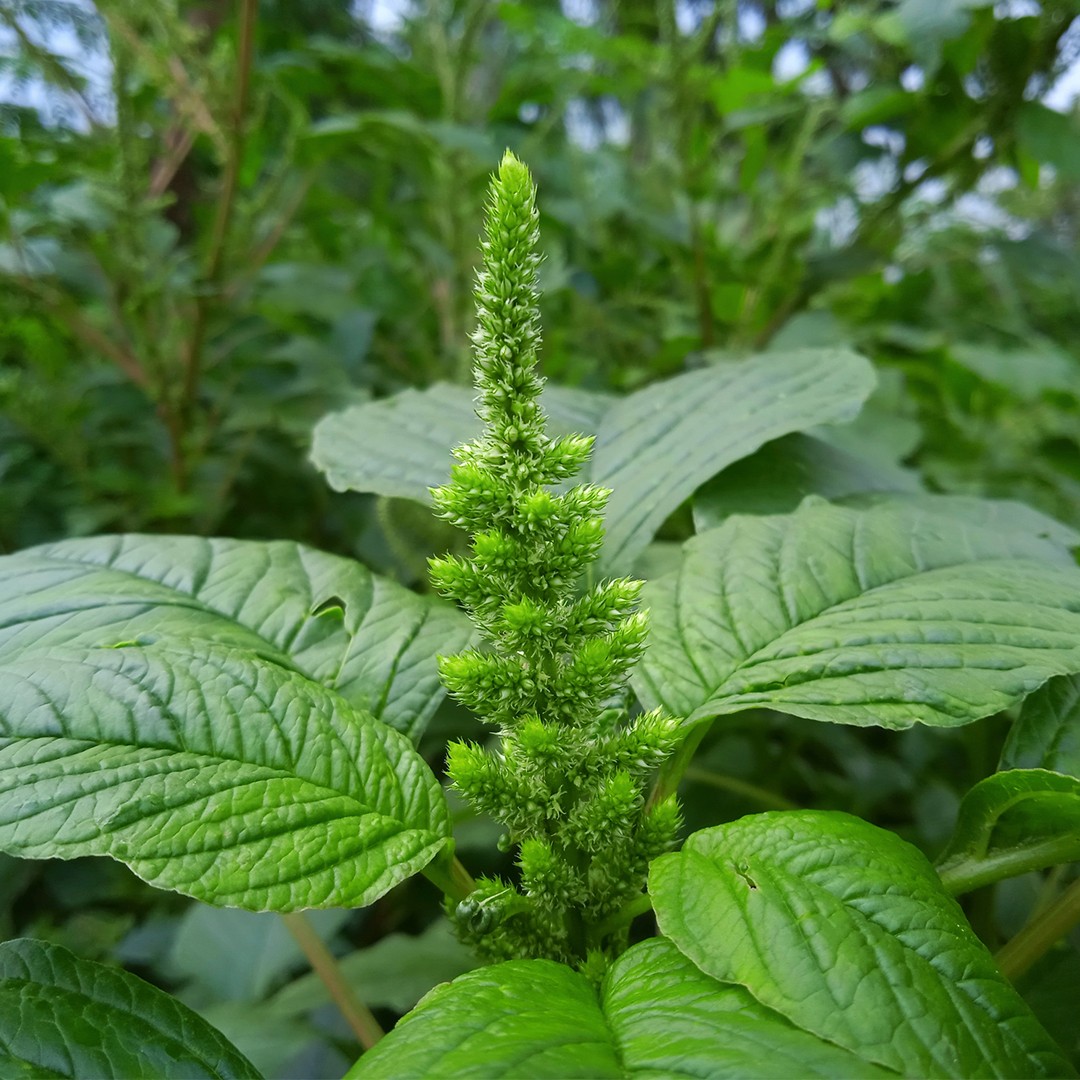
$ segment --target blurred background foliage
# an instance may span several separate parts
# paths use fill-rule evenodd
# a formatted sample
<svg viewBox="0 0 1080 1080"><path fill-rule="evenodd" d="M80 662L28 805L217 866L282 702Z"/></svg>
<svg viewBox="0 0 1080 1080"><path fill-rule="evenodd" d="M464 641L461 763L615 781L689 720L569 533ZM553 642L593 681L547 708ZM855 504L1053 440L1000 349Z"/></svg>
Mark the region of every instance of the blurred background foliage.
<svg viewBox="0 0 1080 1080"><path fill-rule="evenodd" d="M543 220L544 372L555 382L622 393L712 359L800 345L852 345L876 362L882 382L861 429L889 464L905 466L928 490L1018 498L1080 527L1080 11L1075 0L776 0L357 0L0 0L0 550L66 536L113 531L187 532L308 541L419 585L425 555L445 546L423 508L331 491L307 460L312 425L329 410L440 380L468 382L472 279L486 178L508 145L535 171ZM299 969L295 949L272 917L213 911L149 891L114 863L30 864L6 860L0 868L1 930L61 940L89 957L113 956L200 1006L271 1075L332 1075L356 1055L347 1032L310 983L280 984ZM693 824L791 804L844 808L896 829L930 851L948 836L959 794L993 768L1005 726L994 721L956 732L854 732L779 716L718 734L689 778L686 809ZM410 951L435 909L423 886L407 886L371 909L317 927L338 952L355 950L368 1000L391 1020L435 980L465 964L453 940L435 929ZM1047 888L1036 875L974 900L973 921L991 944L1006 939ZM496 838L484 823L463 823L460 847L479 873ZM425 752L437 766L445 737L465 722L448 705L434 723ZM1053 969L1032 985L1073 985L1080 971ZM1063 995L1043 994L1048 1025ZM668 524L670 540L688 528L687 513Z"/></svg>

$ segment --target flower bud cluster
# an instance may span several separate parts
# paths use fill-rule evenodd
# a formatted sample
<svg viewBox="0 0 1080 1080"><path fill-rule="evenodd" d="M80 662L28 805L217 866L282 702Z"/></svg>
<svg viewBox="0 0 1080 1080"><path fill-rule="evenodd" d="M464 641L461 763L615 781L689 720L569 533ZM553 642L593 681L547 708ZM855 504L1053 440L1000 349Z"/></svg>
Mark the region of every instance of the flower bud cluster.
<svg viewBox="0 0 1080 1080"><path fill-rule="evenodd" d="M477 810L500 820L517 852L520 886L487 880L453 912L459 934L491 960L534 955L581 963L589 951L614 945L600 938L599 924L641 890L649 861L672 845L679 825L678 807L672 798L649 809L645 798L654 771L681 739L676 721L657 712L629 718L621 706L629 671L644 651L647 617L636 609L642 583L620 578L578 593L579 578L601 549L607 490L586 483L557 492L555 486L577 475L591 452L591 437L549 438L540 401L543 381L535 371L540 334L537 300L538 224L533 183L527 169L508 152L492 186L477 284L477 325L474 335L478 414L486 426L480 438L458 449L449 484L432 491L437 514L473 534L469 556L433 558L430 564L434 587L466 608L480 632L483 645L439 660L445 686L502 736L497 751L464 742L449 747L448 774Z"/></svg>

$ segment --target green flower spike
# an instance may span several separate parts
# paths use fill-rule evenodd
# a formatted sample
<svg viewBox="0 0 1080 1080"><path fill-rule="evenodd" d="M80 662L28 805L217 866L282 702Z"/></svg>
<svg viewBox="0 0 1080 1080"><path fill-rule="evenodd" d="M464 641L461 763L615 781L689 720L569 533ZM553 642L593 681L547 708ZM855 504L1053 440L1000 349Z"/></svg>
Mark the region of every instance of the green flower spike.
<svg viewBox="0 0 1080 1080"><path fill-rule="evenodd" d="M599 927L642 890L649 861L672 845L680 820L673 798L647 810L645 797L654 771L680 741L675 721L658 713L628 717L624 685L645 644L646 616L636 610L642 582L620 579L579 592L578 581L601 548L607 490L587 483L557 492L554 487L578 474L592 450L592 437L549 438L541 405L543 379L535 372L540 339L537 278L539 237L534 184L526 167L507 151L491 188L476 291L475 378L483 435L456 450L450 483L432 491L437 514L472 534L471 556L431 559L431 579L440 593L461 603L479 630L485 646L439 660L446 687L501 735L498 751L462 742L450 745L448 774L474 807L505 825L508 843L517 846L520 886L486 879L453 913L459 933L489 959L544 956L576 964L624 946L626 931L606 932Z"/></svg>

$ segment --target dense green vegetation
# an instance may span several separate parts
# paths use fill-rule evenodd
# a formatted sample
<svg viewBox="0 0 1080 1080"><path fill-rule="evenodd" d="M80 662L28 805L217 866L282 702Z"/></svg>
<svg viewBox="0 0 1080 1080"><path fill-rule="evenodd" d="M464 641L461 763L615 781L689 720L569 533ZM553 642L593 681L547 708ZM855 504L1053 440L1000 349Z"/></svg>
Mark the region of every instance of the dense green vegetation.
<svg viewBox="0 0 1080 1080"><path fill-rule="evenodd" d="M74 697L97 684L49 667L54 650L91 643L95 605L133 605L110 629L119 659L155 635L190 634L198 649L252 649L256 630L304 680L241 664L229 676L309 704L331 732L338 693L384 754L370 769L443 768L447 742L486 737L467 711L439 694L432 655L466 648L468 625L431 595L426 558L466 550L459 532L431 516L428 488L447 481L453 448L471 437L473 287L487 179L509 145L540 185L543 404L554 431L598 434L586 479L612 489L597 577L642 577L654 628L628 703L688 720L690 750L661 775L679 788L688 848L658 861L650 888L662 937L611 968L602 1003L610 1022L645 982L746 981L744 956L696 955L702 936L675 885L685 862L759 841L736 819L765 810L845 811L898 834L931 858L978 934L1075 1067L1080 1051L1070 1009L1080 980L1079 771L1073 550L1080 527L1080 114L1046 97L1080 54L1075 3L785 3L421 0L390 30L343 2L273 3L10 0L0 8L13 91L0 116L0 550L50 545L4 562L1 717L15 724L10 671L38 671ZM138 880L221 903L225 886L197 862L100 845L119 860L46 861L65 852L42 832L3 842L43 861L0 856L0 937L35 937L140 974L209 1018L268 1076L341 1075L373 1035L365 1012L305 969L329 945L355 994L387 1028L434 984L476 964L439 917L440 891L414 877L451 826L432 781L429 822L391 855L402 869L392 893L371 881L304 918L207 907ZM897 586L908 545L961 596L1028 604L1009 632L987 638L978 694L940 681L920 697L861 690L823 702L807 690L824 622L799 623L755 676L742 674L749 646L686 640L681 629L719 618L708 584L717 566L750 566L761 552L798 550L798 566L852 547L852 567L828 564L844 626L872 618L868 590ZM564 967L470 976L457 999L370 1066L394 1076L493 984L526 995L592 994L583 976ZM454 793L449 807L459 857L477 877L513 877L518 853L493 824ZM17 968L83 977L64 954L17 947L0 958L0 1001ZM818 1021L784 1013L795 1027L777 1048L834 1076L852 1065L799 1038ZM310 894L266 880L224 901L291 912ZM934 580L904 594L932 641ZM842 831L882 882L873 833ZM28 795L12 781L0 793L1 833ZM933 1074L940 1061L875 1055L882 1067ZM905 847L892 868L923 885L929 870ZM991 858L1036 847L1053 851L992 873ZM235 608L182 622L217 589ZM455 920L475 939L490 930L480 906ZM901 634L894 668L924 662ZM777 572L762 594L810 588ZM438 866L428 874L452 897L462 881ZM31 610L49 623L23 657ZM106 533L185 534L173 539L94 540ZM581 958L585 940L552 945L550 955ZM30 604L27 557L47 584ZM869 570L855 552L857 536L874 537ZM1011 560L982 581L980 559ZM291 835L269 857L288 859Z"/></svg>

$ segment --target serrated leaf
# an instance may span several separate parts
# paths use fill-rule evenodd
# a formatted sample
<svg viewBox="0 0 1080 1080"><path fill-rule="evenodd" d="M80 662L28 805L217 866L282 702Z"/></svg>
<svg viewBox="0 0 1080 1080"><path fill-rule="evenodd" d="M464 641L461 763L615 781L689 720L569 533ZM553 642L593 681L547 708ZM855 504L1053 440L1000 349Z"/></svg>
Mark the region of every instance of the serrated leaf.
<svg viewBox="0 0 1080 1080"><path fill-rule="evenodd" d="M1049 539L1010 529L1005 521L987 527L945 512L947 500L931 510L923 498L881 498L865 508L847 508L808 498L793 515L736 518L686 543L681 570L647 585L644 600L651 609L650 646L635 678L635 689L649 707L660 703L692 724L759 706L830 722L903 728L917 722L946 727L965 724L1016 703L1052 676L1080 670L1080 573L1067 550Z"/></svg>
<svg viewBox="0 0 1080 1080"><path fill-rule="evenodd" d="M652 864L649 887L660 929L706 974L747 988L758 1001L798 1026L871 1062L909 1076L944 1077L1073 1075L1070 1067L1014 989L1005 980L922 854L895 836L849 815L824 811L763 813L691 835L681 853L663 856Z"/></svg>
<svg viewBox="0 0 1080 1080"><path fill-rule="evenodd" d="M1080 859L1080 779L1042 769L1001 771L979 782L963 798L952 838L936 864L939 873L947 888L956 895L1000 879Z"/></svg>
<svg viewBox="0 0 1080 1080"><path fill-rule="evenodd" d="M606 512L606 538L601 558L605 573L626 572L666 518L704 482L774 439L812 426L852 418L874 388L876 377L868 360L842 349L808 349L782 353L766 353L738 363L724 363L651 385L616 403L603 417L597 436L590 479L613 490Z"/></svg>
<svg viewBox="0 0 1080 1080"><path fill-rule="evenodd" d="M365 492L410 499L425 504L431 504L430 488L445 483L450 474L453 448L478 436L483 427L475 414L475 396L472 389L440 382L422 391L410 389L380 401L360 404L322 418L314 429L311 458L334 490ZM552 433L593 433L612 399L606 395L550 385L544 391L542 405L549 418Z"/></svg>
<svg viewBox="0 0 1080 1080"><path fill-rule="evenodd" d="M911 471L885 463L866 460L811 435L793 434L768 443L753 454L734 464L700 488L694 498L693 511L695 530L701 532L717 527L731 514L775 514L794 511L805 496L815 494L831 500L867 491L917 491L919 486L918 479Z"/></svg>
<svg viewBox="0 0 1080 1080"><path fill-rule="evenodd" d="M477 970L433 991L389 1036L357 1062L348 1077L614 1077L850 1077L865 1078L890 1075L790 1024L782 1017L761 1005L741 987L722 985L698 969L666 939L654 939L636 945L614 963L598 994L584 977L564 966L541 960L515 961Z"/></svg>
<svg viewBox="0 0 1080 1080"><path fill-rule="evenodd" d="M998 766L1000 770L1042 768L1080 778L1080 676L1070 675L1052 679L1024 701L1022 708L1007 737Z"/></svg>
<svg viewBox="0 0 1080 1080"><path fill-rule="evenodd" d="M30 858L108 855L124 862L149 883L220 905L286 911L312 907L354 907L369 903L427 864L446 844L451 830L440 784L405 737L302 674L254 651L196 638L185 640L179 620L172 634L149 643L93 648L70 645L25 650L0 664L0 850Z"/></svg>
<svg viewBox="0 0 1080 1080"><path fill-rule="evenodd" d="M7 1076L99 1078L109 1076L167 1080L258 1078L258 1072L219 1032L177 1000L132 974L77 957L61 946L23 939L0 944L0 1072Z"/></svg>
<svg viewBox="0 0 1080 1080"><path fill-rule="evenodd" d="M451 605L416 593L371 572L356 562L289 542L263 542L205 538L128 535L58 542L0 559L0 660L30 650L79 645L104 646L170 637L237 645L291 667L338 692L351 703L416 739L443 697L434 655L462 649L472 633L467 618Z"/></svg>

